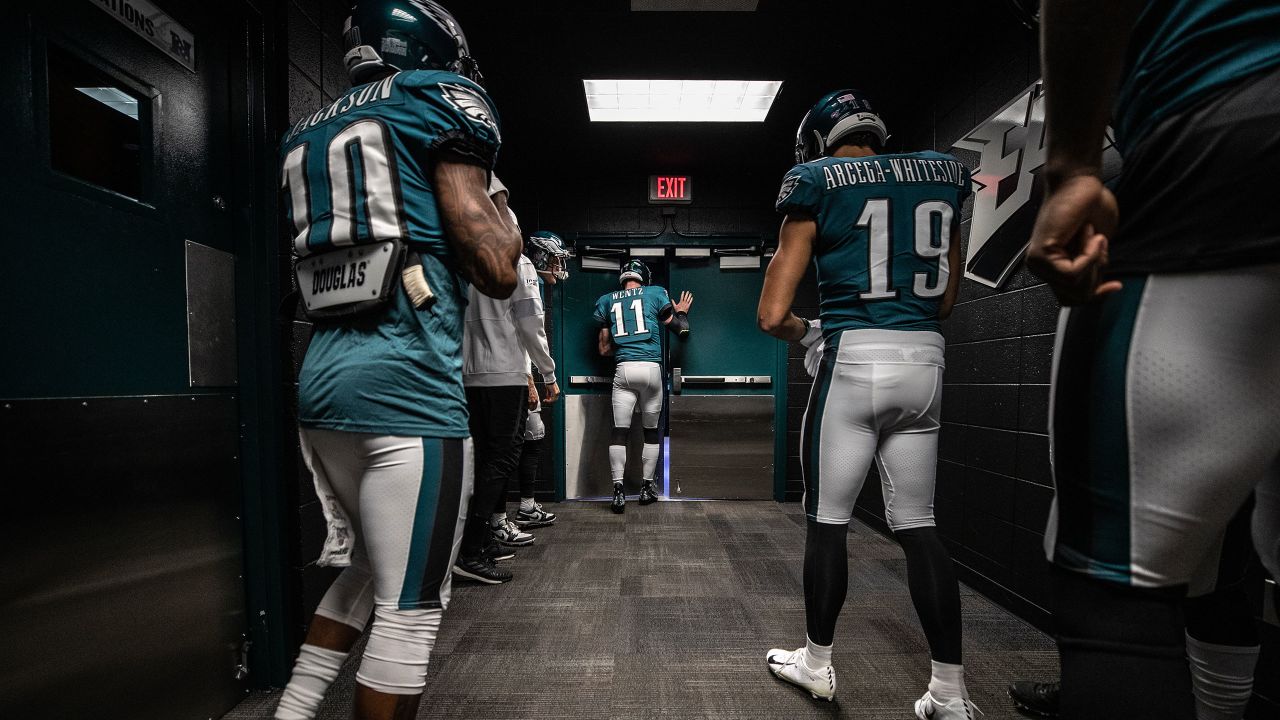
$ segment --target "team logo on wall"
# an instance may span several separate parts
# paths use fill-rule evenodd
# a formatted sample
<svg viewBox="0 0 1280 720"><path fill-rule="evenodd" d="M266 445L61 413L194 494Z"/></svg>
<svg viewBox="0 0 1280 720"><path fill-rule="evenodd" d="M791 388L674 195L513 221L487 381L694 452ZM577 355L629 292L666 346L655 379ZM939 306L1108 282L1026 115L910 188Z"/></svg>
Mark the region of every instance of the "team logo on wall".
<svg viewBox="0 0 1280 720"><path fill-rule="evenodd" d="M964 262L965 277L993 288L1001 287L1016 268L1029 242L1032 228L1043 194L1042 169L1046 159L1044 123L1045 107L1042 83L1038 81L954 144L955 148L980 153L978 164L972 171L974 203L967 250ZM1103 180L1107 181L1119 174L1120 158L1108 131L1104 144Z"/></svg>
<svg viewBox="0 0 1280 720"><path fill-rule="evenodd" d="M486 101L474 90L465 86L448 83L439 83L443 97L452 105L472 120L490 129L496 138L500 139L499 129L493 118L493 114Z"/></svg>

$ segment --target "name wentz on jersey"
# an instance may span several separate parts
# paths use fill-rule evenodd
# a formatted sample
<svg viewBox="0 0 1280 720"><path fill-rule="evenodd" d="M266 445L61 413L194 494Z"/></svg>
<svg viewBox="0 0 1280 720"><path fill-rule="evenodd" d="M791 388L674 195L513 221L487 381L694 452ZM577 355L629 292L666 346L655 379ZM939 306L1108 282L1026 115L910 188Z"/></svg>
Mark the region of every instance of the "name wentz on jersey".
<svg viewBox="0 0 1280 720"><path fill-rule="evenodd" d="M818 278L823 332L828 341L843 330L863 328L939 331L937 313L950 276L948 253L959 221L961 204L971 191L970 171L951 155L928 151L857 158L828 157L797 165L784 176L776 207L781 213L811 218L818 224L813 254Z"/></svg>
<svg viewBox="0 0 1280 720"><path fill-rule="evenodd" d="M443 70L406 71L354 88L328 106L299 120L284 137L281 148L281 186L298 258L341 256L312 275L312 293L362 286L370 257L360 255L390 240L402 241L421 258L423 274L437 299L431 308L416 309L396 281L393 297L378 315L347 322L318 322L299 376L299 420L303 426L355 432L431 437L465 437L468 433L461 353L467 285L458 274L441 219L433 180L435 163L442 153L491 169L500 145L497 115L482 88L459 75Z"/></svg>

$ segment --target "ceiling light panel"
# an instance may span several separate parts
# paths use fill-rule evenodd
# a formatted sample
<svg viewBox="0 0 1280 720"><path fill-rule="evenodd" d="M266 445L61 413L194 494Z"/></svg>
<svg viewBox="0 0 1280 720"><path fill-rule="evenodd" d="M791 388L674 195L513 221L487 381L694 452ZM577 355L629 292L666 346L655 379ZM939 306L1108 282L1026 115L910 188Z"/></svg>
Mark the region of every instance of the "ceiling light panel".
<svg viewBox="0 0 1280 720"><path fill-rule="evenodd" d="M583 83L590 119L595 122L760 122L764 121L781 86L782 81L742 80L649 80L627 79L585 79Z"/></svg>

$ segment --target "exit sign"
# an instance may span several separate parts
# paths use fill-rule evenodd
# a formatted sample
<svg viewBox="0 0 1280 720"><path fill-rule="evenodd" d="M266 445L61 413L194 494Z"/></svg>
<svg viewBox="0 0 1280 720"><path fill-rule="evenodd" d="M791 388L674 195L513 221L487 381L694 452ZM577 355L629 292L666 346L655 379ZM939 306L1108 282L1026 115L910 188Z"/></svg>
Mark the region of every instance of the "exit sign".
<svg viewBox="0 0 1280 720"><path fill-rule="evenodd" d="M653 175L649 176L649 190L648 199L651 204L688 204L692 203L691 180L690 176Z"/></svg>

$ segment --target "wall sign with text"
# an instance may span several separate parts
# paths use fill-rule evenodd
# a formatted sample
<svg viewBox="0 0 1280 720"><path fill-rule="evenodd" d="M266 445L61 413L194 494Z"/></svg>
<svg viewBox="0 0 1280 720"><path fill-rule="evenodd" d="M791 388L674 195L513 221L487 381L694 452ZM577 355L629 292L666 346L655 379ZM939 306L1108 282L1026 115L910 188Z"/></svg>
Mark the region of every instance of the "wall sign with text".
<svg viewBox="0 0 1280 720"><path fill-rule="evenodd" d="M196 42L192 33L147 0L89 0L95 5L159 49L165 54L192 71L196 71Z"/></svg>
<svg viewBox="0 0 1280 720"><path fill-rule="evenodd" d="M675 175L650 175L649 180L648 200L650 204L692 204L691 176Z"/></svg>

